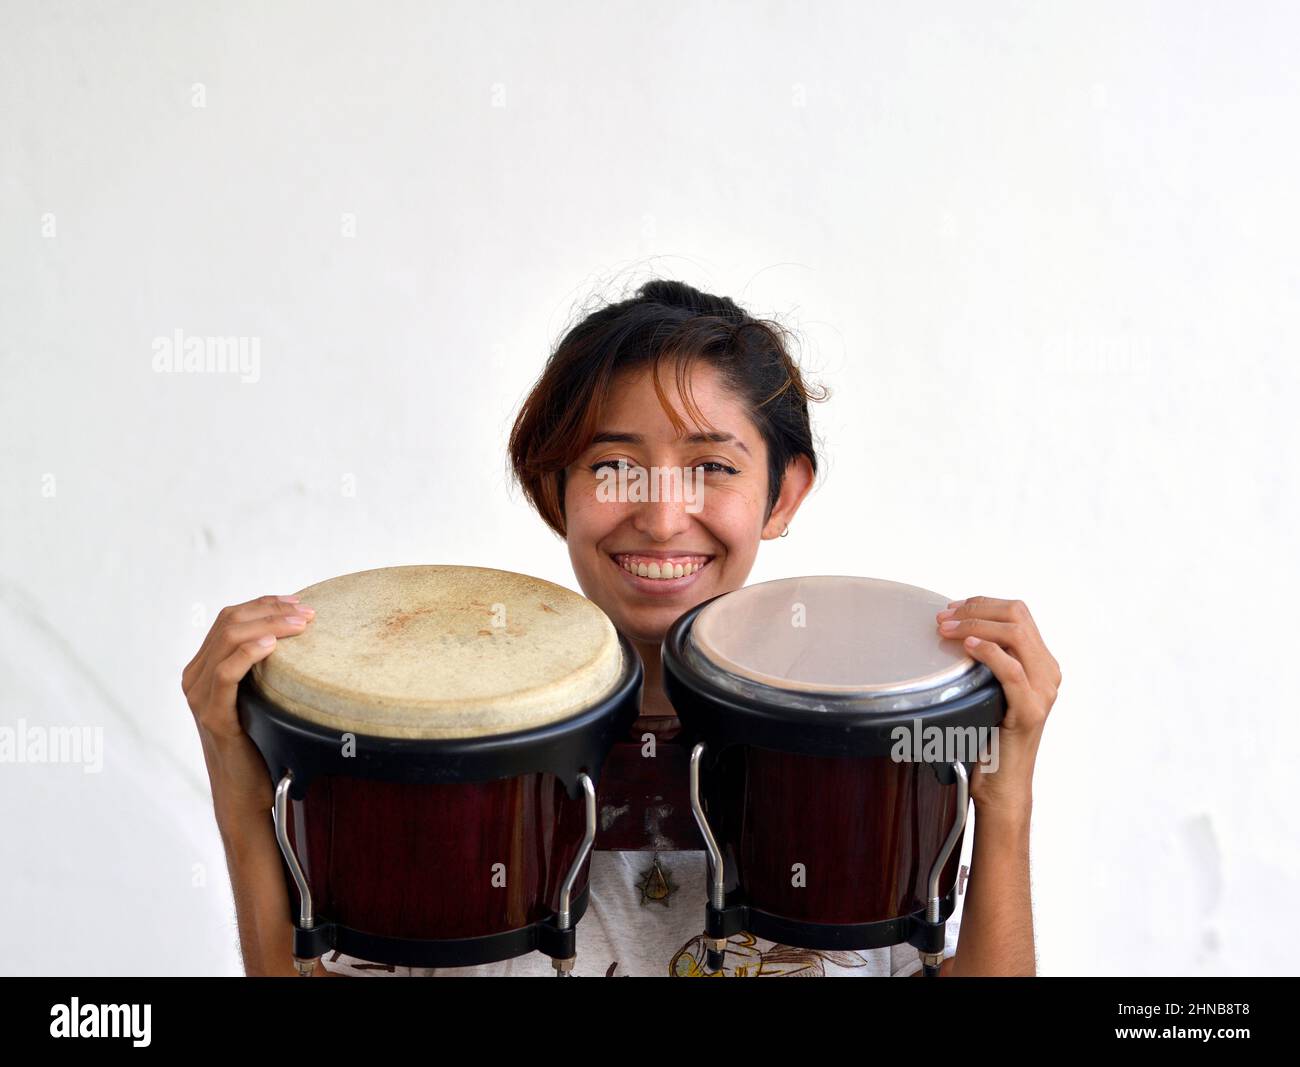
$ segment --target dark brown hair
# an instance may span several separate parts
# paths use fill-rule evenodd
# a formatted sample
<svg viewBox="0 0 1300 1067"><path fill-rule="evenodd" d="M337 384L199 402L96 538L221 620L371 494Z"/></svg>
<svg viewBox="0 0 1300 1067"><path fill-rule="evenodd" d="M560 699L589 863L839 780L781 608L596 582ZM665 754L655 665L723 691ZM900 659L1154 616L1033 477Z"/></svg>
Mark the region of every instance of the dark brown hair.
<svg viewBox="0 0 1300 1067"><path fill-rule="evenodd" d="M828 397L825 388L809 389L789 351L787 329L773 320L753 318L730 298L704 293L677 280L654 280L641 285L633 297L601 308L570 329L553 351L515 420L508 444L513 476L547 525L564 537L564 470L591 444L614 376L626 370L649 365L658 399L678 433L683 429L660 382L659 369L664 362L674 363L677 388L693 420L703 430L704 419L689 394L689 366L698 359L717 369L728 386L741 396L768 449L768 502L765 519L776 504L787 465L800 454L808 457L815 476L818 466L807 403Z"/></svg>

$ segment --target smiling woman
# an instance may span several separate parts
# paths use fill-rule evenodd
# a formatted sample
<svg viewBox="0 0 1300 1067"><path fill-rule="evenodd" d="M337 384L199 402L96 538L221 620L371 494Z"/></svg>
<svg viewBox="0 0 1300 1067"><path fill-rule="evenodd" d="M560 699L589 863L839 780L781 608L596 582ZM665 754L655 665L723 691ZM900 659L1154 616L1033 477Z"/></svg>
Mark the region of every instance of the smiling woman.
<svg viewBox="0 0 1300 1067"><path fill-rule="evenodd" d="M515 477L545 522L566 541L577 584L638 651L645 668L640 715L606 762L595 794L586 919L576 927L576 975L885 976L915 973L922 963L910 944L853 950L800 948L744 933L704 938L699 905L710 893L704 831L693 822L689 785L691 759L663 685L662 646L672 623L703 602L745 586L761 541L783 536L813 485L818 467L808 404L827 395L806 385L778 325L753 318L731 301L667 280L643 285L634 298L604 308L572 328L556 348L520 412L508 442ZM225 609L181 678L203 745L234 888L245 967L249 974L299 974L292 957L293 927L277 840L267 817L272 791L266 763L241 728L234 697L242 678L285 641L320 632L315 610L296 596L269 596ZM317 975L550 975L553 963L539 952L469 967L420 968L375 963L331 951L310 968ZM1026 854L1024 786L1033 765L1028 751L1019 778L983 792L1023 819L1001 820L1007 845L992 844L990 900L1003 900L1001 881L1028 886L1005 871ZM1011 629L1030 654L1040 645L1022 641L1021 607L976 598L935 619L975 641ZM1026 748L1035 747L1042 716L1021 699ZM963 906L959 898L948 920L943 956L954 956ZM993 652L971 651L1015 689L1015 678ZM1007 925L1000 918L982 925L995 933Z"/></svg>
<svg viewBox="0 0 1300 1067"><path fill-rule="evenodd" d="M515 477L545 522L566 541L576 581L639 651L646 671L640 720L605 769L599 790L601 828L592 857L588 917L578 928L577 973L612 975L875 976L906 974L920 968L915 949L907 945L857 951L796 948L740 933L729 938L720 972L709 967L699 908L706 895L707 859L684 797L686 750L672 742L679 725L661 684L661 647L669 626L695 605L745 585L761 542L783 535L812 487L818 466L808 406L828 393L807 386L779 325L751 317L732 300L662 279L643 285L633 298L603 308L572 328L556 347L518 416L508 445ZM548 973L548 962L536 954L491 965L411 971L423 974L527 975ZM326 959L326 968L342 973L371 973L354 960ZM956 922L951 923L948 950L955 948Z"/></svg>

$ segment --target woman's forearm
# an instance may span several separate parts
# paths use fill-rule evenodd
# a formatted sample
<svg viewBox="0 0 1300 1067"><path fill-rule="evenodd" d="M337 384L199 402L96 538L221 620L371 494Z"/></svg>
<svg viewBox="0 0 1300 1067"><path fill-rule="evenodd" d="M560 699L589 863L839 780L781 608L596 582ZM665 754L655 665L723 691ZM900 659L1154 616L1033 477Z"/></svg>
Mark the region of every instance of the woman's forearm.
<svg viewBox="0 0 1300 1067"><path fill-rule="evenodd" d="M958 947L949 969L942 972L954 976L1033 976L1036 972L1029 872L1029 809L1010 815L995 811L981 812L977 806L970 874L960 926Z"/></svg>
<svg viewBox="0 0 1300 1067"><path fill-rule="evenodd" d="M271 815L268 811L264 816L218 816L237 915L240 948L246 975L250 976L293 975L297 973L292 960L292 924L289 915L288 891L284 883Z"/></svg>
<svg viewBox="0 0 1300 1067"><path fill-rule="evenodd" d="M250 816L219 818L236 909L240 945L246 976L296 976L298 972L293 961L293 925L290 919L290 903L270 812L263 817ZM314 976L336 976L317 961Z"/></svg>

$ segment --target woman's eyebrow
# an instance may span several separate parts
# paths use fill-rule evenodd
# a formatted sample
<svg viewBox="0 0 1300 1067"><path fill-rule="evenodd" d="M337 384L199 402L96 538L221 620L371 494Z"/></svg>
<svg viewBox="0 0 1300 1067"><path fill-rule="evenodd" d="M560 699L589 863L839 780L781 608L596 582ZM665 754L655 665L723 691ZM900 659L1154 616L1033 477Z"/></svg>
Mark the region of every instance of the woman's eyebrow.
<svg viewBox="0 0 1300 1067"><path fill-rule="evenodd" d="M752 458L750 451L740 439L729 433L720 431L709 433L694 433L682 439L685 443L734 443ZM592 443L619 443L640 444L644 443L644 435L618 431L600 431L593 436Z"/></svg>

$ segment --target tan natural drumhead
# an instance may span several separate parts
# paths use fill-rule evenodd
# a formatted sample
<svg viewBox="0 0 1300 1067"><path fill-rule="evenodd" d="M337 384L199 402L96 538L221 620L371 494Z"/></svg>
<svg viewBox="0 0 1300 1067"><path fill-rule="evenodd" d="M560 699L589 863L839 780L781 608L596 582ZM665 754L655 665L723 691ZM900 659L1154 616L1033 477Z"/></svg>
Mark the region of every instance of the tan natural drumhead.
<svg viewBox="0 0 1300 1067"><path fill-rule="evenodd" d="M350 574L313 585L298 594L317 613L303 634L281 639L272 655L254 667L254 678L273 703L308 721L354 733L415 739L478 737L532 728L578 715L611 692L623 674L623 655L614 626L598 606L577 593L536 578L496 569L432 565L385 568Z"/></svg>
<svg viewBox="0 0 1300 1067"><path fill-rule="evenodd" d="M941 689L968 674L977 665L958 641L942 638L937 631L935 613L947 607L948 597L913 586L873 578L840 576L812 576L777 580L746 587L718 598L702 609L692 625L690 641L706 661L727 674L792 693L863 695L909 693Z"/></svg>

